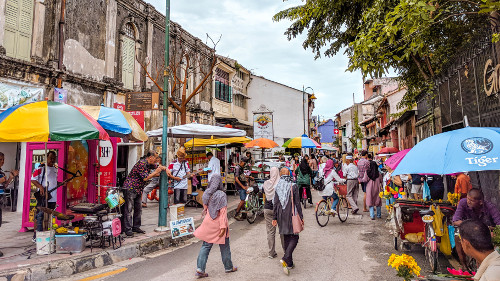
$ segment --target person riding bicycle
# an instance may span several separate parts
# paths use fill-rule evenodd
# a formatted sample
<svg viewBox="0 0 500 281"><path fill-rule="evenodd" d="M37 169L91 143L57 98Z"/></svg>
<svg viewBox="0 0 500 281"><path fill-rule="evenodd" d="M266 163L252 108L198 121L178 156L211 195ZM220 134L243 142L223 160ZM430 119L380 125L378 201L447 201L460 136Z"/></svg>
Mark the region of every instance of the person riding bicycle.
<svg viewBox="0 0 500 281"><path fill-rule="evenodd" d="M489 227L495 227L496 225L500 225L500 213L494 204L488 201L484 200L484 194L480 189L474 188L467 193L467 197L459 201L457 208L452 220L454 226L460 226L464 221L473 219L480 221ZM466 268L466 263L465 254L459 239L456 239L456 247L460 262L463 267Z"/></svg>
<svg viewBox="0 0 500 281"><path fill-rule="evenodd" d="M322 191L318 191L318 194L326 201L330 196L333 200L331 206L331 210L328 210L324 213L327 215L331 214L336 215L336 207L338 203L339 199L338 195L334 190L334 180L340 183L344 183L347 181L341 178L337 173L334 168L334 163L332 159L328 159L325 166L318 171L318 180L322 178L324 179L324 183L325 187Z"/></svg>
<svg viewBox="0 0 500 281"><path fill-rule="evenodd" d="M295 173L297 176L297 185L299 188L301 199L305 188L308 202L312 205L313 204L312 200L311 189L310 187L312 174L313 174L311 169L306 158L307 157L304 157L301 162L300 164L295 171Z"/></svg>

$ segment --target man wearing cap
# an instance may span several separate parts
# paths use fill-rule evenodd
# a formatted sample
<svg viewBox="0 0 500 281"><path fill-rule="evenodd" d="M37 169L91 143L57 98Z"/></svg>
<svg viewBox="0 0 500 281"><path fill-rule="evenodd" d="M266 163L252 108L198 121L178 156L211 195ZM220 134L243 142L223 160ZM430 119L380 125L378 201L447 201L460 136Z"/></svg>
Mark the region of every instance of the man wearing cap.
<svg viewBox="0 0 500 281"><path fill-rule="evenodd" d="M248 188L248 178L249 178L245 173L245 166L246 166L249 159L246 157L242 157L239 164L235 167L235 184L240 198L240 202L236 210L235 219L240 221L243 220L240 213L241 210L245 204L246 196L247 196L246 192Z"/></svg>
<svg viewBox="0 0 500 281"><path fill-rule="evenodd" d="M353 155L346 155L346 164L347 164L344 168L344 174L347 180L347 194L346 198L350 205L352 209L352 214L356 214L359 209L357 205L358 196L359 188L359 184L358 180L359 172L357 166L353 162Z"/></svg>
<svg viewBox="0 0 500 281"><path fill-rule="evenodd" d="M174 204L182 203L186 203L187 201L188 178L192 176L188 161L186 159L187 155L183 146L176 152L177 160L171 163L168 168L172 173L168 176L174 180L173 186L174 190Z"/></svg>

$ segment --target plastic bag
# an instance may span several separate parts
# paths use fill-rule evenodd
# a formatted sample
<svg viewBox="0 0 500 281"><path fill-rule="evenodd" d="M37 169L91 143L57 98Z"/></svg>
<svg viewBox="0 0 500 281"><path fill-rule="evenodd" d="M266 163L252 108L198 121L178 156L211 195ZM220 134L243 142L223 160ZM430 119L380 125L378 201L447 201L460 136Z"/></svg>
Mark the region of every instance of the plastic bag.
<svg viewBox="0 0 500 281"><path fill-rule="evenodd" d="M448 225L449 238L450 242L451 248L455 248L455 227L452 225Z"/></svg>
<svg viewBox="0 0 500 281"><path fill-rule="evenodd" d="M450 256L451 254L452 247L451 246L449 231L444 231L442 236L441 239L440 247L440 251L447 256Z"/></svg>
<svg viewBox="0 0 500 281"><path fill-rule="evenodd" d="M430 200L431 196L430 195L430 189L428 184L427 181L424 181L423 188L423 198L425 201Z"/></svg>

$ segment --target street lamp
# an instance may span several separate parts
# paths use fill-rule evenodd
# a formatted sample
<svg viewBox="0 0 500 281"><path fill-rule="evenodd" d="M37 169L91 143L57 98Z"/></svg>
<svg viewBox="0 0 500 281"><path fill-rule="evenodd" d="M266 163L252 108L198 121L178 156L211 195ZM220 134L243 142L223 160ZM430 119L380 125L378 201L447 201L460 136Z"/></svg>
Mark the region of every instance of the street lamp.
<svg viewBox="0 0 500 281"><path fill-rule="evenodd" d="M308 123L309 110L309 106L307 103L308 109L307 119L306 120L305 105L305 94L307 89L309 89L313 92L312 93L311 99L316 99L316 97L314 95L314 90L310 87L305 87L305 89L303 85L303 112L304 130L304 134L310 135L308 133L308 131L306 134L306 122Z"/></svg>

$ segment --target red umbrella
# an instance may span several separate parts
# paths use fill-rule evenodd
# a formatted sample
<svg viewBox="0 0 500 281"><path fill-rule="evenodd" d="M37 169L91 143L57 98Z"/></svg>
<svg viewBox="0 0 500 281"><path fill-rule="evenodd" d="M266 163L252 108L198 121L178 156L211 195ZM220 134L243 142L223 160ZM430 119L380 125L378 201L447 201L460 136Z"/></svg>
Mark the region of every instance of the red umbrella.
<svg viewBox="0 0 500 281"><path fill-rule="evenodd" d="M379 154L391 154L399 152L399 150L397 148L393 147L385 147L381 149L378 153Z"/></svg>

